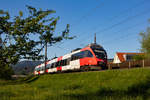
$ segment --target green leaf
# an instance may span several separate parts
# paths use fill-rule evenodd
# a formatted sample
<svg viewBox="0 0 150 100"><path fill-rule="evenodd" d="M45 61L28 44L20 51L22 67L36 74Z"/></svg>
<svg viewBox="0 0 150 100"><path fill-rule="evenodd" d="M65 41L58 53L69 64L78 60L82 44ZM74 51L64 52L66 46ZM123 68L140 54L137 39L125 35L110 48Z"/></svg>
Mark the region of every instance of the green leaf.
<svg viewBox="0 0 150 100"><path fill-rule="evenodd" d="M21 11L19 11L20 18L21 17L23 16L23 12Z"/></svg>

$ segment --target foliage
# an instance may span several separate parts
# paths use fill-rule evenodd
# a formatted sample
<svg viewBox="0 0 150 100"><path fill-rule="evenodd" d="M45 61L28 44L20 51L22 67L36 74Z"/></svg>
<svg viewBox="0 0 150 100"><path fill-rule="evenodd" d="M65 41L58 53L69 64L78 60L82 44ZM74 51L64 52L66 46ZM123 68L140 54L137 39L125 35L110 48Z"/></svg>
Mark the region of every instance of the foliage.
<svg viewBox="0 0 150 100"><path fill-rule="evenodd" d="M12 69L9 65L3 65L3 67L1 63L0 66L1 64L0 69L0 73L1 71L0 76L0 78L6 79L8 79L6 80L11 79L11 75L14 73Z"/></svg>
<svg viewBox="0 0 150 100"><path fill-rule="evenodd" d="M0 96L1 100L26 100L30 99L35 100L108 100L149 100L150 98L150 84L149 86L150 78L150 69L148 68L137 68L135 69L118 70L114 70L95 72L72 73L54 74L49 75L51 74L44 75L25 78L20 80L12 81L12 83L8 81L0 81Z"/></svg>
<svg viewBox="0 0 150 100"><path fill-rule="evenodd" d="M141 41L141 51L147 53L147 56L150 57L150 27L148 27L146 31L147 32L142 32L140 33L141 39L140 43Z"/></svg>
<svg viewBox="0 0 150 100"><path fill-rule="evenodd" d="M144 60L146 58L144 54L143 55L141 54L142 55L137 55L133 56L133 59L136 60Z"/></svg>
<svg viewBox="0 0 150 100"><path fill-rule="evenodd" d="M3 70L1 69L5 66L9 66L13 64L15 64L21 59L27 59L38 60L44 57L43 56L41 53L40 53L47 42L50 46L51 46L56 43L61 41L64 39L73 39L73 37L69 37L69 24L67 24L66 29L59 35L60 34L55 34L56 25L59 19L59 17L50 17L51 13L52 14L56 12L53 10L47 10L37 9L30 6L27 6L28 12L29 10L29 14L27 17L23 17L23 15L24 15L22 11L19 12L19 15L14 17L10 16L9 12L1 10L0 11L0 69ZM34 35L34 39L33 37Z"/></svg>

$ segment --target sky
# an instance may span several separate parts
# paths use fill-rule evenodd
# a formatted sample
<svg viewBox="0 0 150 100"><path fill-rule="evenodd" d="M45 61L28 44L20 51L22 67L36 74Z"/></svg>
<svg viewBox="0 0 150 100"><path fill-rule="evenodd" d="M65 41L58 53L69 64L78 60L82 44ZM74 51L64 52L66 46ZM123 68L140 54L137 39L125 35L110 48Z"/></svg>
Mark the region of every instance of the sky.
<svg viewBox="0 0 150 100"><path fill-rule="evenodd" d="M9 12L13 16L17 15L20 10L24 12L25 16L27 16L28 12L26 8L26 5L32 6L36 8L41 8L44 10L49 9L54 10L57 12L53 15L56 16L60 16L60 20L58 21L57 28L55 34L61 33L65 28L67 24L70 24L70 36L76 36L76 38L72 40L64 40L60 43L58 43L52 46L53 47L48 47L48 59L52 58L55 56L59 57L64 55L68 53L72 50L78 48L82 48L89 44L94 42L94 35L96 32L97 39L97 43L103 46L106 51L107 51L108 57L108 58L112 58L114 57L116 52L140 52L140 38L139 33L145 31L146 29L149 25L148 19L150 18L150 0L0 0L0 9L2 9ZM44 50L42 52L44 55Z"/></svg>

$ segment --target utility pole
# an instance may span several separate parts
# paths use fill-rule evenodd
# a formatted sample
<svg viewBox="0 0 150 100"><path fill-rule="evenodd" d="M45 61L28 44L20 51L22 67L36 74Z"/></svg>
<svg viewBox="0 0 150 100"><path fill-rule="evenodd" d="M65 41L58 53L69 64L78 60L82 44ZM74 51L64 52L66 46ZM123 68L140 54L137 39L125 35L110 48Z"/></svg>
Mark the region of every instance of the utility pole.
<svg viewBox="0 0 150 100"><path fill-rule="evenodd" d="M95 32L94 43L95 45L96 43L96 34Z"/></svg>
<svg viewBox="0 0 150 100"><path fill-rule="evenodd" d="M1 35L0 36L0 50L3 46Z"/></svg>
<svg viewBox="0 0 150 100"><path fill-rule="evenodd" d="M46 74L46 69L47 57L47 42L45 42L45 72Z"/></svg>

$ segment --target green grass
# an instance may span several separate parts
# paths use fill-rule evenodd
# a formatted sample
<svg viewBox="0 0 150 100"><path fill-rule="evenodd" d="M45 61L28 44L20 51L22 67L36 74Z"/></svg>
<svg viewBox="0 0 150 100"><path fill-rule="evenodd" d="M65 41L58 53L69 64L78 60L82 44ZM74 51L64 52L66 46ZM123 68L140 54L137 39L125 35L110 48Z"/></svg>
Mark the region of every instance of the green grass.
<svg viewBox="0 0 150 100"><path fill-rule="evenodd" d="M135 69L115 70L111 70L96 72L71 73L57 74L52 74L30 77L26 77L28 78L12 81L8 81L0 80L0 100L150 100L150 69L148 68L138 68L140 69Z"/></svg>

